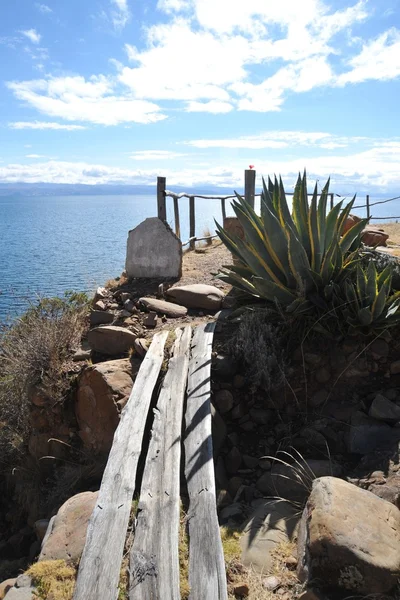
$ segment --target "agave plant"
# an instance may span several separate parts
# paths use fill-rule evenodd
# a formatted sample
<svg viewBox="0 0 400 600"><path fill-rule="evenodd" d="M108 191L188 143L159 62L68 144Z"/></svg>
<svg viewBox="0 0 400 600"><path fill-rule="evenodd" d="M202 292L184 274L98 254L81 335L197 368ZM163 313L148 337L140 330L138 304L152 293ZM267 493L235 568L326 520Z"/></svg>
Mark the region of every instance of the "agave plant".
<svg viewBox="0 0 400 600"><path fill-rule="evenodd" d="M263 179L260 217L255 211L238 193L233 205L234 211L244 231L244 240L230 234L217 223L217 233L239 263L224 267L218 276L232 285L253 295L281 305L289 311L308 309L312 302L319 304L324 302L327 291L332 283L340 283L355 267L361 242L360 235L368 220L363 218L344 234L344 226L354 203L355 197L342 209L342 202L337 203L327 215L327 204L329 189L329 179L324 187L319 199L316 185L309 204L307 189L307 180L305 171L303 176L299 175L293 197L292 212L289 208L281 178L272 181L268 178L268 187Z"/></svg>
<svg viewBox="0 0 400 600"><path fill-rule="evenodd" d="M342 310L345 319L352 328L383 329L400 323L400 292L391 293L392 270L388 265L380 274L376 268L375 263L371 261L366 270L357 264L355 281L344 281L343 285L346 301Z"/></svg>

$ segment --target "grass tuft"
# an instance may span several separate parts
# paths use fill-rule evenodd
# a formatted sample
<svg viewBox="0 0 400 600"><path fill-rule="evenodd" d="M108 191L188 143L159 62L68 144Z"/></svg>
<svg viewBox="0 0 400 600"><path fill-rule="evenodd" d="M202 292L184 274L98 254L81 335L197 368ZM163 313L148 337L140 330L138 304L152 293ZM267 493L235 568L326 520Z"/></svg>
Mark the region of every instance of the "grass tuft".
<svg viewBox="0 0 400 600"><path fill-rule="evenodd" d="M42 600L47 600L50 598L53 600L72 600L75 585L76 575L76 568L67 564L64 560L53 560L49 561L41 561L36 563L29 568L27 573L32 579L37 591L38 597Z"/></svg>

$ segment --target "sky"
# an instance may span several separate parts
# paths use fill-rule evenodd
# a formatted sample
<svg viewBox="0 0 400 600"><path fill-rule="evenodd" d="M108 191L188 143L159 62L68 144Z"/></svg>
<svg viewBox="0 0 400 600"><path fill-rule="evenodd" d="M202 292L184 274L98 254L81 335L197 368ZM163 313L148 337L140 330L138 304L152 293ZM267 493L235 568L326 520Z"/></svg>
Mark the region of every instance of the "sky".
<svg viewBox="0 0 400 600"><path fill-rule="evenodd" d="M0 182L99 183L155 184L157 175L167 176L167 185L233 187L242 183L244 169L253 164L258 176L280 174L289 190L299 170L306 168L310 177L322 183L331 175L333 192L342 193L362 191L400 193L400 0L83 0L0 0Z"/></svg>

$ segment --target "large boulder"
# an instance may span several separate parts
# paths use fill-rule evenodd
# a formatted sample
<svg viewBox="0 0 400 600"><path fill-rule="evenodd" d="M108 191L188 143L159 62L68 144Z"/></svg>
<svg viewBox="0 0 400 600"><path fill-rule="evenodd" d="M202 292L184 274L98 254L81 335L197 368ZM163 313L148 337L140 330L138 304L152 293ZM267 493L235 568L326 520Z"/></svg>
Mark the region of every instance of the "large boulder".
<svg viewBox="0 0 400 600"><path fill-rule="evenodd" d="M97 453L108 452L111 447L115 431L119 423L119 413L129 397L133 384L134 379L140 367L140 360L121 359L97 364L85 369L79 380L75 412L80 430L79 434L86 448Z"/></svg>
<svg viewBox="0 0 400 600"><path fill-rule="evenodd" d="M154 298L149 298L143 297L138 301L148 310L157 312L158 314L165 315L171 318L176 318L183 317L187 315L187 308L178 304L175 304L171 302L168 302Z"/></svg>
<svg viewBox="0 0 400 600"><path fill-rule="evenodd" d="M127 245L126 264L126 273L129 278L180 278L182 271L182 245L180 240L166 223L157 217L146 219L135 228L129 232Z"/></svg>
<svg viewBox="0 0 400 600"><path fill-rule="evenodd" d="M63 504L56 515L51 520L42 544L39 561L50 560L63 560L74 563L79 562L85 543L88 523L96 503L98 492L85 491L72 497Z"/></svg>
<svg viewBox="0 0 400 600"><path fill-rule="evenodd" d="M244 534L241 538L240 542L242 551L242 561L244 565L254 568L257 571L265 574L272 570L274 561L274 551L278 545L286 543L293 540L297 533L300 518L298 508L287 501L274 499L272 500L266 500L262 505L258 506L247 522L244 528Z"/></svg>
<svg viewBox="0 0 400 600"><path fill-rule="evenodd" d="M322 581L326 587L339 588L360 594L384 594L393 590L400 575L400 513L397 507L367 491L334 477L324 477L314 481L312 490L302 516L298 540L298 576L302 582Z"/></svg>
<svg viewBox="0 0 400 600"><path fill-rule="evenodd" d="M381 230L370 227L368 227L362 231L361 238L362 242L368 246L372 247L381 246L386 246L387 240L390 236Z"/></svg>
<svg viewBox="0 0 400 600"><path fill-rule="evenodd" d="M134 341L138 336L127 328L109 325L97 327L91 330L88 335L88 342L93 351L106 355L115 356L126 354L130 348L134 347Z"/></svg>
<svg viewBox="0 0 400 600"><path fill-rule="evenodd" d="M224 292L214 286L202 284L192 284L192 285L172 287L166 291L166 295L175 302L188 308L193 308L209 310L219 310L224 296Z"/></svg>

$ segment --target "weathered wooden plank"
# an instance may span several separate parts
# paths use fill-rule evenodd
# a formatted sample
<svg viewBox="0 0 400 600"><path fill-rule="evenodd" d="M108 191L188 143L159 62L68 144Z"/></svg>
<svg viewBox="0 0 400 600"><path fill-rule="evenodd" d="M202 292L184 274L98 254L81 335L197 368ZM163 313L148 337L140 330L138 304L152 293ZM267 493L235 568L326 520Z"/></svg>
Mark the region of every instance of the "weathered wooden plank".
<svg viewBox="0 0 400 600"><path fill-rule="evenodd" d="M185 473L189 496L189 566L190 600L227 600L227 594L225 566L217 515L212 443L210 399L211 391L211 361L212 343L215 323L207 323L196 328L192 342L188 381L187 404L185 419L186 426L185 451Z"/></svg>
<svg viewBox="0 0 400 600"><path fill-rule="evenodd" d="M165 194L166 188L166 177L157 177L157 212L158 216L161 220L166 221L167 217L166 208L166 198Z"/></svg>
<svg viewBox="0 0 400 600"><path fill-rule="evenodd" d="M245 195L245 199L254 209L255 199L255 188L256 174L255 170L251 169L245 169L245 183L244 187Z"/></svg>
<svg viewBox="0 0 400 600"><path fill-rule="evenodd" d="M179 202L177 198L173 198L174 209L175 229L175 233L178 238L180 238L181 237L180 226L179 203Z"/></svg>
<svg viewBox="0 0 400 600"><path fill-rule="evenodd" d="M97 503L90 519L85 545L79 568L74 596L74 600L116 600L124 545L132 503L138 460L140 455L146 422L153 392L163 360L163 349L169 332L161 332L155 335L137 376L128 402L122 413L119 425L115 433L113 443L103 477Z"/></svg>
<svg viewBox="0 0 400 600"><path fill-rule="evenodd" d="M188 373L191 327L176 329L176 340L155 411L153 428L143 476L133 545L130 557L130 600L180 600L179 579L179 557L178 553L180 508L180 473L181 439L183 408Z"/></svg>
<svg viewBox="0 0 400 600"><path fill-rule="evenodd" d="M191 251L195 249L195 228L196 230L195 223L195 198L194 196L190 196L189 201L189 222L190 220L189 227L190 247Z"/></svg>

